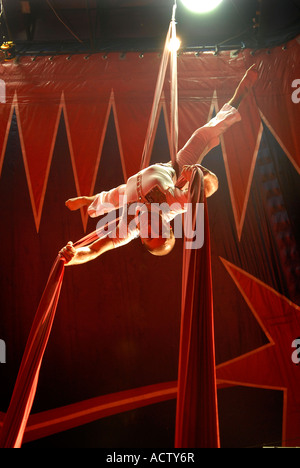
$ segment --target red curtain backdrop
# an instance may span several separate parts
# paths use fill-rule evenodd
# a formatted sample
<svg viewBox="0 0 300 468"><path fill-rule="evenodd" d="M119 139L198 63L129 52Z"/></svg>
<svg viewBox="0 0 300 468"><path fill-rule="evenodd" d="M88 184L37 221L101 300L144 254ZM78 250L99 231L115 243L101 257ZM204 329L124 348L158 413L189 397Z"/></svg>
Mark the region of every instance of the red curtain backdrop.
<svg viewBox="0 0 300 468"><path fill-rule="evenodd" d="M241 108L242 120L221 139L221 145L205 158L204 164L219 175L220 189L208 202L211 233L217 375L219 382L220 445L231 445L229 433L236 433L236 444L251 446L265 442L293 445L299 444L300 430L296 416L299 409L296 389L299 385L298 367L291 360L293 341L299 337L299 189L300 145L298 132L300 107L292 99L292 81L300 78L299 41L293 40L284 48L260 51L253 55L248 50L235 56L226 51L219 55L184 53L178 59L179 117L179 147L231 97L237 84L249 66L256 62L260 80ZM128 53L124 58L115 52L106 58L99 54L89 56L21 58L18 63L1 64L0 77L6 84L6 103L0 103L0 199L2 218L1 245L5 246L0 284L1 300L0 336L7 344L7 363L0 367L2 387L1 412L6 412L31 325L53 261L59 249L69 240L76 241L95 228L95 222L88 219L85 212L69 213L63 203L69 197L107 189L122 183L139 169L160 61L159 55ZM98 408L95 398L124 395L120 392L132 392L133 399L145 391L145 407L119 404L118 427L137 427L140 412L146 417L148 430L140 444L153 437L155 422L166 429L164 435L171 444L175 434L166 421L174 421L179 349L182 249L180 240L170 256L160 261L147 255L138 241L91 264L68 270L63 287L57 314L42 369L32 417L46 420L43 431L31 430L31 441L80 426L78 418L67 418L71 423L53 426L49 412L73 411L73 405ZM170 113L169 90L166 82L151 161L169 161L169 131ZM257 415L243 440L239 422L227 416L228 407L234 412L239 401L246 416ZM235 390L245 397L245 389L258 396L250 409L250 401L237 398ZM105 445L104 420L99 426L97 443ZM262 434L261 415L270 424ZM159 393L149 398L152 384ZM145 416L149 404L153 410ZM157 407L159 416L153 416Z"/></svg>

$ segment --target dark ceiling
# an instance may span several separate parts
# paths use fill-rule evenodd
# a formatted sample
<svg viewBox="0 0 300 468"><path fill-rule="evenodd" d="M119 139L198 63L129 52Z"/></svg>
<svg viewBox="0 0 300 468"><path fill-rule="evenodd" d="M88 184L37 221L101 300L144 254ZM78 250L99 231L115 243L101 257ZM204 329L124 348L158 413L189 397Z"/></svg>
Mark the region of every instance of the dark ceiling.
<svg viewBox="0 0 300 468"><path fill-rule="evenodd" d="M60 53L73 52L122 51L140 50L147 51L161 49L172 14L174 0L2 0L3 10L1 21L2 34L5 40L12 40L16 43L18 54ZM242 47L255 49L274 46L288 41L300 33L300 0L225 0L213 13L204 15L190 13L182 4L181 0L177 0L177 11L176 16L178 32L182 40L182 46L184 50L203 47L211 48L217 45L226 49Z"/></svg>

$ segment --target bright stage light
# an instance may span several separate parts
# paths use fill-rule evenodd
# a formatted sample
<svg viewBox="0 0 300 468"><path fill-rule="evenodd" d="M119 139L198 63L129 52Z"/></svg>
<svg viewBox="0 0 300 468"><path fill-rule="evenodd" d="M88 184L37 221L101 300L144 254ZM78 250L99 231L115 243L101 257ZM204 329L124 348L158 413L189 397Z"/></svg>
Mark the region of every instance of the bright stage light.
<svg viewBox="0 0 300 468"><path fill-rule="evenodd" d="M181 0L184 6L190 10L197 13L206 13L213 10L214 9L219 5L221 4L223 0Z"/></svg>
<svg viewBox="0 0 300 468"><path fill-rule="evenodd" d="M170 52L175 51L173 50L177 51L179 50L181 46L181 42L179 38L177 36L175 39L171 38L169 43L168 48Z"/></svg>

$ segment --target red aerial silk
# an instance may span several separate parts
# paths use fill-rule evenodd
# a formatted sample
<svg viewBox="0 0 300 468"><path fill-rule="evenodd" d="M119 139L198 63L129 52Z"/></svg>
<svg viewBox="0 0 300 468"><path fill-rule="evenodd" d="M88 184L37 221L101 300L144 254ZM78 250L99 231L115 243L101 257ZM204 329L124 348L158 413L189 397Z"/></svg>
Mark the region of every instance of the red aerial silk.
<svg viewBox="0 0 300 468"><path fill-rule="evenodd" d="M47 345L53 322L63 279L64 273L64 262L59 255L55 261L50 274L49 279L36 314L21 363L10 405L5 417L0 437L0 448L20 448L27 423L35 396L42 359Z"/></svg>
<svg viewBox="0 0 300 468"><path fill-rule="evenodd" d="M4 419L2 430L0 436L0 448L21 448L23 437L36 392L40 369L45 350L47 346L59 298L64 275L65 263L59 254L54 263L45 289L38 308L31 330L24 353L11 400L8 410ZM87 245L99 238L99 233L95 231L73 245L78 248Z"/></svg>
<svg viewBox="0 0 300 468"><path fill-rule="evenodd" d="M196 211L197 203L205 202L204 219L204 244L202 248L190 250L184 248L183 257L182 292L182 312L179 363L177 407L175 442L175 448L219 448L220 444L219 435L215 357L213 307L209 221L204 189L203 173L199 167L195 167L190 184L189 195L189 202L193 204L193 232L196 228Z"/></svg>
<svg viewBox="0 0 300 468"><path fill-rule="evenodd" d="M158 116L159 105L162 94L169 58L170 56L170 70L171 94L170 98L171 102L170 131L170 144L171 160L174 165L176 162L176 157L178 150L178 94L177 90L178 86L177 73L177 51L174 47L170 49L170 42L175 45L176 37L176 29L175 14L177 6L175 2L173 9L172 22L171 20L165 42L164 49L160 65L151 113L144 145L141 163L141 169L145 169L149 164L152 149L155 136L155 132L154 131Z"/></svg>

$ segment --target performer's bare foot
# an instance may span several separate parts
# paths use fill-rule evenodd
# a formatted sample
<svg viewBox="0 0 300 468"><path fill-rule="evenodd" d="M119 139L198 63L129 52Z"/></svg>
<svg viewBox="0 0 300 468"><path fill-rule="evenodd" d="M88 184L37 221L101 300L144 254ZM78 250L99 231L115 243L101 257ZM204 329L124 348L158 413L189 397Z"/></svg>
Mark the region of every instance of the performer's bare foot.
<svg viewBox="0 0 300 468"><path fill-rule="evenodd" d="M247 71L237 88L235 94L232 99L229 103L232 107L238 108L242 101L247 95L253 87L258 79L258 72L256 68L256 65L252 65Z"/></svg>
<svg viewBox="0 0 300 468"><path fill-rule="evenodd" d="M70 209L72 211L78 210L87 204L86 197L80 197L76 198L72 198L66 201L65 204L69 210Z"/></svg>
<svg viewBox="0 0 300 468"><path fill-rule="evenodd" d="M256 65L254 64L248 69L242 80L240 84L240 86L249 91L255 84L258 79L258 72L256 68Z"/></svg>

